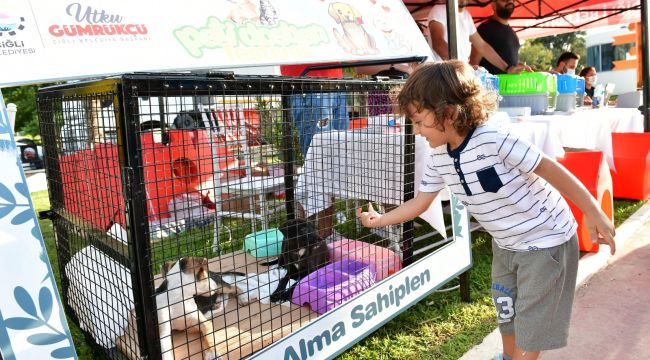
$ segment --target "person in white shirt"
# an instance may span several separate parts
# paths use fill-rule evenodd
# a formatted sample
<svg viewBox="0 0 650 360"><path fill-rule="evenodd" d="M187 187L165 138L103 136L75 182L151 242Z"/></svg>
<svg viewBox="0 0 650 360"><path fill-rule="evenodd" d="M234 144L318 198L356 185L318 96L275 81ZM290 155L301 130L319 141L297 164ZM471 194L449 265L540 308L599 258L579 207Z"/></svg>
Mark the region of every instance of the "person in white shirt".
<svg viewBox="0 0 650 360"><path fill-rule="evenodd" d="M479 53L493 65L506 73L519 73L524 69L523 65L517 64L509 64L501 58L495 50L486 42L482 38L476 30L471 14L465 8L467 0L460 0L459 5L457 29L458 59L469 63L469 60L473 45ZM429 43L432 48L435 61L449 60L446 9L446 5L434 5L429 12L427 23L429 28Z"/></svg>
<svg viewBox="0 0 650 360"><path fill-rule="evenodd" d="M583 210L592 240L610 245L611 253L615 252L614 227L584 185L556 161L545 156L539 149L514 134L501 131L485 123L496 107L496 93L484 90L470 65L457 59L420 66L408 79L398 95L399 107L412 122L414 133L425 137L431 149L418 195L386 214L378 214L369 203L367 212L357 208L357 215L365 227L379 227L401 223L422 214L445 186L464 204L470 213L493 238L492 293L503 343L504 359L526 360L538 358L540 351L566 346L577 273L579 253L576 231L577 224L563 195Z"/></svg>

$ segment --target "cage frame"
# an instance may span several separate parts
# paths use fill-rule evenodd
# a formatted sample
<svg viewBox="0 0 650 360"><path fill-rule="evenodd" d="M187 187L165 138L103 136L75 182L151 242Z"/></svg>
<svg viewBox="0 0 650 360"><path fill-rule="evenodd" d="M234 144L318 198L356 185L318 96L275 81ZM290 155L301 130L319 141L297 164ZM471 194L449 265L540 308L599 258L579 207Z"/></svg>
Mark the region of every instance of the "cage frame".
<svg viewBox="0 0 650 360"><path fill-rule="evenodd" d="M297 217L295 206L293 162L295 163L290 95L311 93L358 92L377 90L387 90L392 86L400 85L403 81L333 79L266 76L235 76L229 72L210 72L204 75L188 73L145 73L121 74L106 78L45 87L39 90L37 100L39 116L45 113L54 114L47 99L54 97L97 96L111 96L115 113L120 176L128 232L127 245L106 243L93 235L89 236L90 243L130 270L134 305L138 330L137 335L140 354L144 358L157 358L161 355L160 342L149 339L159 339L156 311L150 311L156 308L153 283L154 275L149 265L151 257L151 239L146 219L148 215L142 158L137 118L139 97L197 96L236 96L243 91L280 96L282 100L282 146L284 159L285 203L287 220ZM54 204L64 205L57 139L47 138L58 133L54 121L41 122L47 174L49 196L54 202L48 217L53 221L58 253L62 249L70 251L68 231L85 231L76 228L76 224L67 217L64 208L56 208ZM403 155L403 201L407 201L414 197L415 141L411 124L407 120L405 124L405 134ZM403 224L401 248L403 255L402 264L405 268L412 262L413 248L413 221ZM62 260L59 264L63 296L67 298L69 283ZM66 310L78 324L79 319L67 300L63 302ZM161 121L161 128L164 132L165 121ZM165 112L161 103L161 118Z"/></svg>

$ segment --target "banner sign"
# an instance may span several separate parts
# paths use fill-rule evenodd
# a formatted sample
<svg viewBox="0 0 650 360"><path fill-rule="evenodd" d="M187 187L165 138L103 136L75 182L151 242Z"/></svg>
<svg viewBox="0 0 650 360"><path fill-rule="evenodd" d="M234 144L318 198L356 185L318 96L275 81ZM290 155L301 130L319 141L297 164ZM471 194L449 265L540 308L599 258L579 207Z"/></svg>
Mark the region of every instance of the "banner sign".
<svg viewBox="0 0 650 360"><path fill-rule="evenodd" d="M6 86L141 71L164 71L322 62L385 59L419 55L428 56L431 51L418 28L401 0L362 1L300 0L185 0L182 4L148 0L135 1L119 0L108 1L40 0L2 0L0 7L0 86Z"/></svg>
<svg viewBox="0 0 650 360"><path fill-rule="evenodd" d="M60 359L77 358L50 265L36 217L10 124L9 118L0 92L0 168L4 170L0 176L0 272L0 292L0 353L3 360L26 359Z"/></svg>
<svg viewBox="0 0 650 360"><path fill-rule="evenodd" d="M399 272L385 279L360 295L332 311L327 313L283 339L254 354L252 358L258 360L278 360L332 359L417 302L448 281L471 267L471 245L469 227L469 216L463 204L452 195L451 202L454 240L436 251L426 256Z"/></svg>

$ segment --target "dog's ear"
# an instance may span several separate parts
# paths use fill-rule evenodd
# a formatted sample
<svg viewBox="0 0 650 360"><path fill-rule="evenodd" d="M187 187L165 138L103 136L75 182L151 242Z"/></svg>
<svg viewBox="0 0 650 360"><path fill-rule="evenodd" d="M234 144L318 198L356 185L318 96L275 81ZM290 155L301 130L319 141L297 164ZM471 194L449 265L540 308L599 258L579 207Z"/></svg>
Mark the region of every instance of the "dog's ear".
<svg viewBox="0 0 650 360"><path fill-rule="evenodd" d="M204 280L209 276L208 271L208 262L207 258L192 257L188 259L188 268L194 273L197 280Z"/></svg>
<svg viewBox="0 0 650 360"><path fill-rule="evenodd" d="M208 269L207 271L207 266L205 267L200 267L196 273L196 279L199 280L204 280L208 278L209 276Z"/></svg>
<svg viewBox="0 0 650 360"><path fill-rule="evenodd" d="M354 19L356 19L357 26L358 25L363 25L363 21L362 14L355 8L351 6L349 8L352 14Z"/></svg>
<svg viewBox="0 0 650 360"><path fill-rule="evenodd" d="M337 10L338 6L337 7L338 3L331 3L328 9L328 12L331 17L335 20L337 24L341 24L341 20Z"/></svg>
<svg viewBox="0 0 650 360"><path fill-rule="evenodd" d="M166 277L166 276L169 271L176 263L176 261L167 261L161 265L161 271L160 271L163 278Z"/></svg>
<svg viewBox="0 0 650 360"><path fill-rule="evenodd" d="M197 273L197 279L202 280L203 280L209 277L209 273L208 260L207 258L201 258L199 270Z"/></svg>

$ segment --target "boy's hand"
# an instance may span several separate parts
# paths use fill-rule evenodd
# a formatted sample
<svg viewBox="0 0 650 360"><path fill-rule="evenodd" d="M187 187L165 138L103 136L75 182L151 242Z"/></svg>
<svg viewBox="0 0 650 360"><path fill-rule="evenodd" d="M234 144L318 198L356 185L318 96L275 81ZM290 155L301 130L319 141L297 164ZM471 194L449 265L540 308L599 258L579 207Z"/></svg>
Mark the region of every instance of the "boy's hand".
<svg viewBox="0 0 650 360"><path fill-rule="evenodd" d="M372 228L381 226L380 221L382 215L376 212L371 203L369 201L368 208L368 212L363 212L361 208L358 208L356 212L356 216L361 219L362 224L366 227Z"/></svg>
<svg viewBox="0 0 650 360"><path fill-rule="evenodd" d="M587 225L592 242L593 243L597 243L604 244L609 246L611 255L615 255L616 247L614 236L615 236L615 229L611 221L600 211L595 216L589 216L585 215L587 221Z"/></svg>

